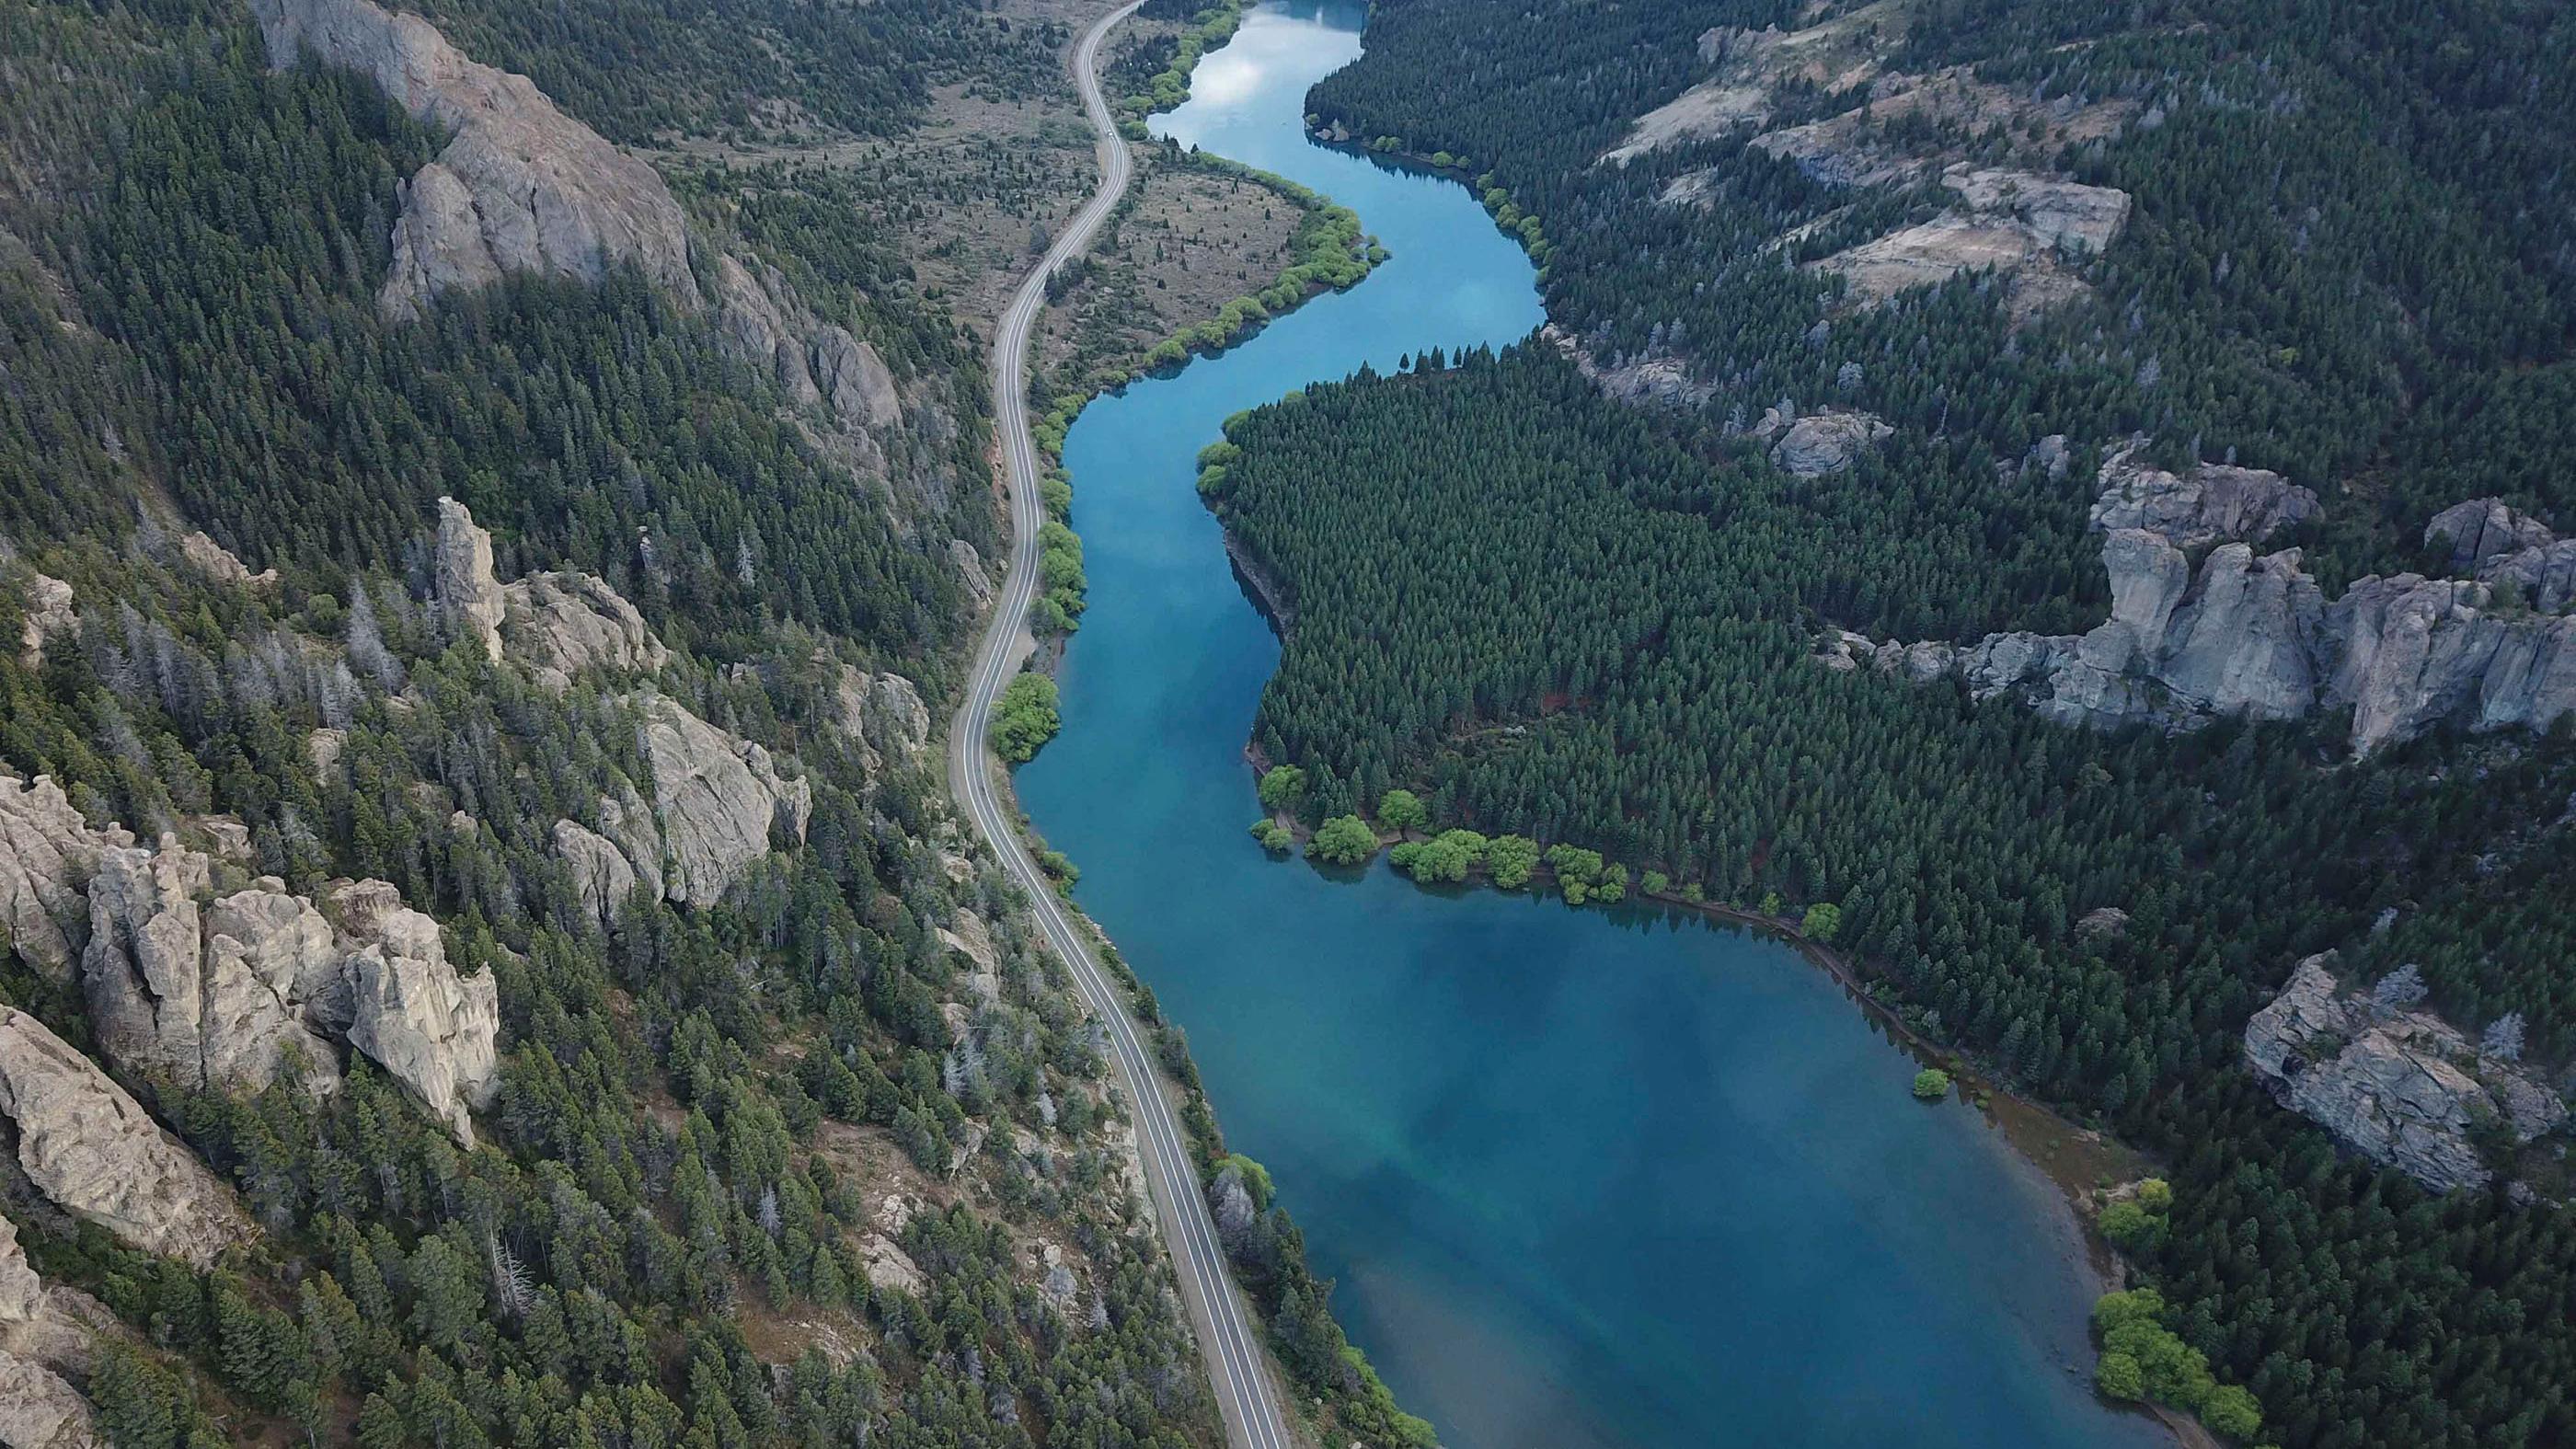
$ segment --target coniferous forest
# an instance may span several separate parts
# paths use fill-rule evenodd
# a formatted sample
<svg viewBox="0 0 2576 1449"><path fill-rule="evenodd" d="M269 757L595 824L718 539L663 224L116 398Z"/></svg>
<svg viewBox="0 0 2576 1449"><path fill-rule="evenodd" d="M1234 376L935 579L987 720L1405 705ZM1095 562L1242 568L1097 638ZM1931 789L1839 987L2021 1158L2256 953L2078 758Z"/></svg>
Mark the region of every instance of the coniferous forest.
<svg viewBox="0 0 2576 1449"><path fill-rule="evenodd" d="M981 343L913 279L866 175L660 156L704 287L727 256L751 259L773 295L871 348L894 402L861 438L748 362L714 319L621 265L592 282L519 272L397 320L379 303L416 173L451 140L358 74L272 60L250 7L228 0L0 8L0 638L0 1025L0 1281L8 1285L0 1427L79 1395L96 1441L127 1449L289 1441L391 1446L1196 1445L1223 1436L1164 1251L1146 1214L1103 1037L1004 877L947 804L931 734L973 613L954 542L997 553ZM535 74L573 117L626 142L901 135L947 83L1006 98L1058 86L1065 31L939 0L861 6L428 6L463 51ZM98 992L126 949L212 973L234 948L194 930L233 900L301 901L309 928L343 944L342 890L381 881L438 941L408 1006L468 1035L475 981L492 983L490 1099L462 1132L383 1043L288 1048L261 1083L227 1086L144 1062ZM106 1123L210 1171L201 1260L166 1255L62 1178ZM692 767L759 782L782 802L715 890L679 895L688 778L672 740L714 742ZM1267 1295L1323 1416L1353 1372L1291 1223L1262 1203ZM108 858L161 861L148 931L91 926ZM671 840L600 876L564 846L642 815ZM65 1082L132 1096L124 1112L33 1125ZM508 649L477 639L466 595L508 584ZM495 535L488 568L441 528L442 496ZM79 1066L39 1078L24 1047L42 1030ZM159 979L162 1030L200 1002ZM143 1179L111 1157L103 1180L129 1195Z"/></svg>
<svg viewBox="0 0 2576 1449"><path fill-rule="evenodd" d="M2102 451L2139 434L2161 467L2224 462L2279 471L2323 500L2292 537L2330 597L2359 574L2430 568L2422 533L2433 511L2488 494L2558 524L2576 520L2561 400L2576 360L2576 192L2564 166L2576 124L2576 17L2536 3L2075 6L2018 0L1868 6L1837 40L1868 69L1773 78L1760 122L1607 159L1641 115L1787 32L1855 10L1721 2L1635 8L1390 0L1374 12L1365 58L1312 91L1310 125L1355 143L1458 164L1540 264L1551 337L1316 387L1234 420L1205 491L1295 622L1255 723L1255 753L1304 772L1309 823L1376 811L1391 788L1427 801L1430 825L1586 847L1716 902L1839 906L1835 940L1918 1027L2162 1160L2174 1193L2170 1226L2125 1245L2178 1336L2261 1403L2261 1440L2291 1446L2553 1444L2576 1434L2576 1214L2509 1181L2434 1196L2278 1106L2244 1065L2243 1028L2304 955L2332 949L2366 981L2415 967L2434 1007L2472 1033L2499 1022L2562 1082L2576 1037L2564 804L2576 773L2567 733L2431 734L2354 763L2337 719L2106 732L2048 723L2013 699L1817 665L1820 632L1971 641L1989 630L2084 631L2109 605L2090 510ZM1951 163L2009 167L2128 193L2128 225L2104 253L2055 257L2082 286L2040 308L1986 267L1880 299L1809 263L1955 207L1936 174ZM1867 411L1894 430L1840 469L1802 477L1773 462L1764 412ZM1939 73L1990 108L1871 106L1880 77ZM1826 159L1749 144L1756 130L1845 125ZM1859 186L1844 171L1894 154L1935 164ZM2066 466L2036 466L2033 444L2064 436ZM2079 926L2106 906L2127 915L2116 931Z"/></svg>

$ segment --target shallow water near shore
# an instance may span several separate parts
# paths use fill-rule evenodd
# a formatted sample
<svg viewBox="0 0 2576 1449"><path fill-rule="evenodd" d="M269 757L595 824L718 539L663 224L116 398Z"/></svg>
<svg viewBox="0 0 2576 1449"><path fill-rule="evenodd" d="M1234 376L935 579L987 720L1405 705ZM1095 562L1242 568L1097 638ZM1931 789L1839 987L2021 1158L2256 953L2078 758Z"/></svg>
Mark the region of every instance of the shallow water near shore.
<svg viewBox="0 0 2576 1449"><path fill-rule="evenodd" d="M1191 102L1155 123L1156 132L1287 176L1354 208L1394 256L1352 292L1317 298L1231 351L1094 402L1066 442L1091 607L1062 664L1064 731L1018 778L1018 794L1041 832L1085 871L1076 893L1186 1031L1232 1146L1268 1163L1350 1330L1409 1410L1431 1417L1453 1449L1710 1446L2144 1446L2171 1442L2149 1421L2105 1409L2091 1395L2083 1318L2092 1289L2061 1200L1976 1110L1910 1099L1914 1061L1879 1035L1834 982L1782 944L1654 909L1588 910L1494 891L1424 892L1379 863L1353 880L1269 859L1245 832L1258 811L1241 751L1277 648L1193 489L1195 455L1231 412L1421 349L1519 341L1542 320L1530 264L1459 184L1310 144L1300 126L1306 87L1359 53L1362 6L1265 4L1196 70Z"/></svg>

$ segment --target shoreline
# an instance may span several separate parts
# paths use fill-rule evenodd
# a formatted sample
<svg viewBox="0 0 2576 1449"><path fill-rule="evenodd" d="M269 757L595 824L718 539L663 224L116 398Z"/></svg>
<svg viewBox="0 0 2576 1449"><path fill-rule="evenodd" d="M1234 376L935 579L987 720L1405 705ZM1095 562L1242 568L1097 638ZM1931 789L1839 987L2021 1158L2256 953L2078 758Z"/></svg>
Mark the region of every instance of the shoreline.
<svg viewBox="0 0 2576 1449"><path fill-rule="evenodd" d="M1899 1006L1880 999L1871 988L1885 979L1870 976L1853 956L1803 935L1795 921L1706 900L1693 901L1670 891L1650 895L1639 888L1625 902L1695 915L1709 924L1747 929L1777 939L1835 982L1871 1025L1918 1062L1948 1071L1958 1095L2004 1135L2015 1160L2053 1185L2076 1231L2076 1257L2100 1293L2118 1285L2124 1275L2111 1246L2096 1228L2094 1200L2103 1187L2150 1174L2153 1164L2147 1155L2099 1129L2087 1127L2015 1089L1976 1055L1932 1039L1906 1021ZM1223 514L1210 503L1209 511L1218 517L1226 555L1247 596L1283 643L1295 617L1278 605L1279 584L1264 574ZM1256 776L1274 764L1247 738L1241 754ZM1313 832L1276 810L1267 817L1287 827L1301 844ZM1542 861L1535 869L1528 892L1536 896L1556 872ZM1482 889L1496 889L1483 865L1472 867L1464 885ZM1381 835L1381 849L1406 837Z"/></svg>

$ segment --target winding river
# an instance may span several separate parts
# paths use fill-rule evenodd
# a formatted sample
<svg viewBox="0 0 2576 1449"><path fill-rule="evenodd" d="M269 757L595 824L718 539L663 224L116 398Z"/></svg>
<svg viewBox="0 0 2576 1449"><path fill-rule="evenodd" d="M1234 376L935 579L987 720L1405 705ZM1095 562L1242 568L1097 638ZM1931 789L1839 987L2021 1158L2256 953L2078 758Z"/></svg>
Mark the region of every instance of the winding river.
<svg viewBox="0 0 2576 1449"><path fill-rule="evenodd" d="M1488 892L1426 893L1379 863L1355 881L1268 859L1245 832L1257 811L1240 751L1278 645L1230 569L1218 527L1193 492L1194 456L1229 413L1418 349L1517 341L1542 320L1531 268L1460 185L1309 144L1299 123L1306 88L1359 53L1362 6L1266 3L1196 69L1190 103L1156 122L1157 132L1288 176L1353 207L1394 256L1353 292L1316 299L1234 350L1094 402L1066 443L1090 579L1090 611L1063 664L1064 731L1016 781L1033 821L1085 871L1076 895L1186 1029L1233 1146L1268 1163L1348 1326L1407 1407L1434 1420L1453 1449L1711 1446L2145 1446L2167 1442L2150 1422L2101 1408L2089 1391L2083 1317L2090 1288L2057 1195L1971 1107L1917 1105L1905 1090L1914 1068L1821 973L1775 942L1641 910L1607 912Z"/></svg>

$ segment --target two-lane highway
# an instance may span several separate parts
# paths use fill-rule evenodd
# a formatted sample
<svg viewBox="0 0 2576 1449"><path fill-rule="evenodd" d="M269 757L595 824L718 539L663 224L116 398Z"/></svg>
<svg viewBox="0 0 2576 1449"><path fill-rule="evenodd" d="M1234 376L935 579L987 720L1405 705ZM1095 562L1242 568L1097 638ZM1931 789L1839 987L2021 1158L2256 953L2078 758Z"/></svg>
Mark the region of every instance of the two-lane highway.
<svg viewBox="0 0 2576 1449"><path fill-rule="evenodd" d="M1177 1122L1158 1086L1155 1064L1115 984L1106 977L1074 922L1032 860L995 788L986 732L994 703L1021 661L1023 624L1036 592L1042 512L1037 455L1027 417L1026 370L1029 341L1052 272L1083 250L1129 184L1132 159L1098 84L1097 63L1104 37L1142 2L1135 0L1099 20L1082 37L1072 60L1082 102L1095 132L1102 182L1014 295L997 331L992 362L995 414L1014 534L1007 577L975 656L969 689L951 730L950 779L957 801L1028 896L1044 935L1074 976L1089 1007L1109 1031L1114 1063L1132 1109L1157 1216L1197 1329L1201 1349L1232 1449L1289 1449L1295 1443L1279 1410L1260 1337L1245 1318Z"/></svg>

